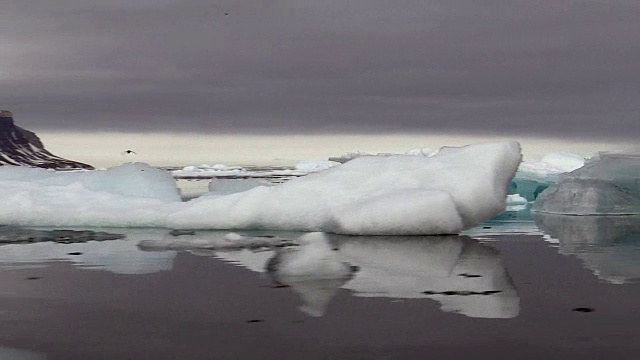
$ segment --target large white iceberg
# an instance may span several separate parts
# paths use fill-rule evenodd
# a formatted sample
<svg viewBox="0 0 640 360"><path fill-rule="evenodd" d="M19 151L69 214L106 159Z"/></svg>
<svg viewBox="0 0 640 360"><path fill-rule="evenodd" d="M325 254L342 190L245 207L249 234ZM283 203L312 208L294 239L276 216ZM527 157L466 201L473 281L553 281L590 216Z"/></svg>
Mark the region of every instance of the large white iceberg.
<svg viewBox="0 0 640 360"><path fill-rule="evenodd" d="M535 202L533 210L538 212L573 215L621 215L640 214L640 152L636 153L601 153L589 161L582 167L569 173L561 175L558 183L544 191Z"/></svg>
<svg viewBox="0 0 640 360"><path fill-rule="evenodd" d="M331 232L349 234L451 234L476 225L496 215L504 209L508 185L520 162L521 157L519 144L515 142L502 142L466 146L459 148L445 148L431 158L401 155L384 157L360 157L342 165L271 187L257 187L244 192L223 196L209 196L196 199L168 216L167 226L175 228L217 229L270 229Z"/></svg>
<svg viewBox="0 0 640 360"><path fill-rule="evenodd" d="M520 145L515 142L501 142L442 149L431 158L402 155L383 157L361 157L342 165L274 186L258 186L242 192L227 194L223 191L182 203L174 180L167 172L141 164L129 164L103 171L68 173L51 172L11 167L0 168L0 224L8 225L102 227L164 227L180 229L270 229L382 235L452 234L473 226L496 215L504 209L508 186L520 162Z"/></svg>

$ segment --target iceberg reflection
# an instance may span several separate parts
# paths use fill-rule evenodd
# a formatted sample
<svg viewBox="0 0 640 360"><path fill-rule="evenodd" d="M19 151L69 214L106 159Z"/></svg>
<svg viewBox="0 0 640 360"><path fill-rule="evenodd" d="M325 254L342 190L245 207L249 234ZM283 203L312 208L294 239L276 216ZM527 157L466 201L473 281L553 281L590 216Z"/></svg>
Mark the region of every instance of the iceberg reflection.
<svg viewBox="0 0 640 360"><path fill-rule="evenodd" d="M143 252L138 249L137 244L142 239L150 237L162 237L169 230L157 229L116 229L112 231L41 229L33 229L7 226L0 228L0 268L29 267L39 267L48 262L68 262L82 268L102 270L118 274L145 274L172 269L176 251L158 252Z"/></svg>
<svg viewBox="0 0 640 360"><path fill-rule="evenodd" d="M319 233L311 233L301 237L297 246L279 248L272 251L273 255L265 261L265 252L254 253L247 250L215 253L217 257L256 271L266 271L277 285L289 286L303 300L302 311L313 316L323 316L326 307L339 288L350 290L356 297L376 297L406 299L431 299L440 302L442 311L459 313L470 317L487 318L513 318L519 314L519 298L498 251L466 236L378 236L364 237L344 236Z"/></svg>
<svg viewBox="0 0 640 360"><path fill-rule="evenodd" d="M622 284L640 279L640 216L574 216L540 213L534 213L533 216L536 223L542 231L559 242L559 253L566 255L574 255L582 260L585 267L593 271L598 278L614 284Z"/></svg>

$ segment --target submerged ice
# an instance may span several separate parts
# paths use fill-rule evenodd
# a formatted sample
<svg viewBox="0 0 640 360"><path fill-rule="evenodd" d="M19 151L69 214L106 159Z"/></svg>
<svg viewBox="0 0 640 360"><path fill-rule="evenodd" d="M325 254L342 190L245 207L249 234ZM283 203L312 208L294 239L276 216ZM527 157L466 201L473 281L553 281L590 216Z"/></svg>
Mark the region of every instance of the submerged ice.
<svg viewBox="0 0 640 360"><path fill-rule="evenodd" d="M180 229L268 229L329 232L351 234L398 235L451 234L476 225L504 210L508 186L520 162L520 146L515 141L472 145L459 148L444 148L431 157L402 155L383 157L360 157L344 164L273 186L261 186L255 182L238 184L239 189L211 189L212 193L187 202L182 202L174 180L168 173L144 164L129 164L102 171L64 173L13 167L0 167L0 225L126 227L162 227Z"/></svg>

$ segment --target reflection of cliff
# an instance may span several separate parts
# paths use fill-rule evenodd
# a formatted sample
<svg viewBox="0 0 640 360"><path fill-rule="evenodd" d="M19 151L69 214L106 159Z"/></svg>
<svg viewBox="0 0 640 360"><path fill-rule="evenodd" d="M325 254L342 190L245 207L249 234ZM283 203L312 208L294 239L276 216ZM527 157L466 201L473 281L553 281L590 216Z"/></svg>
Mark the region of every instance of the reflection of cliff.
<svg viewBox="0 0 640 360"><path fill-rule="evenodd" d="M43 144L35 133L21 128L15 125L10 111L0 110L0 165L15 165L62 169L94 169L89 165L65 159L54 155L45 149Z"/></svg>
<svg viewBox="0 0 640 360"><path fill-rule="evenodd" d="M559 241L559 253L566 255L574 255L582 260L585 266L593 271L599 278L612 283L624 283L636 279L640 279L640 216L574 216L534 213L534 219L541 230Z"/></svg>
<svg viewBox="0 0 640 360"><path fill-rule="evenodd" d="M290 286L292 290L300 295L304 304L301 309L308 314L320 317L339 287L350 290L358 297L414 298L432 299L441 303L443 311L460 313L471 317L494 318L509 318L517 316L519 309L519 299L498 252L494 249L465 236L387 237L363 237L343 236L314 233L303 236L299 247L279 249L263 267L272 277L277 284ZM264 251L253 258L248 250L238 252L217 253L218 257L255 270L264 259Z"/></svg>

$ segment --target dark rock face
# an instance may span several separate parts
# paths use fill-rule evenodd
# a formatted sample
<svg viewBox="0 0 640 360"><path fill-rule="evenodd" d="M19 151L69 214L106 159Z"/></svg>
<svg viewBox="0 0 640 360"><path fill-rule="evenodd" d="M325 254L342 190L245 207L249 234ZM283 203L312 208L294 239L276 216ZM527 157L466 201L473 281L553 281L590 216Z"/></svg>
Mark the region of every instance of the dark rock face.
<svg viewBox="0 0 640 360"><path fill-rule="evenodd" d="M65 159L54 155L45 149L43 144L35 133L21 128L15 125L13 120L12 113L8 111L0 110L0 166L5 165L14 165L58 169L94 169L90 165Z"/></svg>

